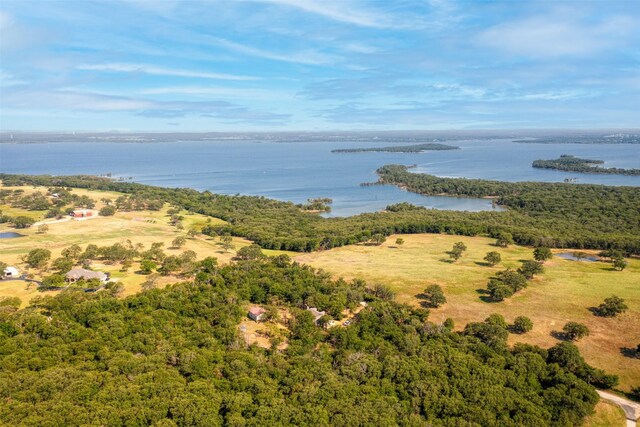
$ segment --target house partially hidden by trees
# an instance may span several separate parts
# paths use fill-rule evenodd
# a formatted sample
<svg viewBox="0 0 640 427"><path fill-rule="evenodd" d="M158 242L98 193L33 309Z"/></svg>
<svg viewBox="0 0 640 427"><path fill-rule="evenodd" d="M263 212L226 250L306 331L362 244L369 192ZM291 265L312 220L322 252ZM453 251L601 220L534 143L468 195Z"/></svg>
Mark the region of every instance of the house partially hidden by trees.
<svg viewBox="0 0 640 427"><path fill-rule="evenodd" d="M89 281L95 279L99 280L101 283L105 283L109 281L109 275L103 272L89 270L81 268L77 268L69 271L65 276L66 282L75 282L82 279Z"/></svg>
<svg viewBox="0 0 640 427"><path fill-rule="evenodd" d="M315 324L318 324L319 319L323 316L327 314L326 313L325 311L320 311L315 307L307 307L307 311L308 311L313 315Z"/></svg>
<svg viewBox="0 0 640 427"><path fill-rule="evenodd" d="M8 279L11 278L16 278L20 277L19 271L16 267L12 266L7 266L3 271L2 278Z"/></svg>
<svg viewBox="0 0 640 427"><path fill-rule="evenodd" d="M72 217L77 220L82 219L88 218L96 216L96 214L93 210L87 209L77 209L79 210L74 210L71 214Z"/></svg>
<svg viewBox="0 0 640 427"><path fill-rule="evenodd" d="M248 317L253 320L257 322L261 321L265 315L266 311L263 307L254 306L249 309L248 313Z"/></svg>

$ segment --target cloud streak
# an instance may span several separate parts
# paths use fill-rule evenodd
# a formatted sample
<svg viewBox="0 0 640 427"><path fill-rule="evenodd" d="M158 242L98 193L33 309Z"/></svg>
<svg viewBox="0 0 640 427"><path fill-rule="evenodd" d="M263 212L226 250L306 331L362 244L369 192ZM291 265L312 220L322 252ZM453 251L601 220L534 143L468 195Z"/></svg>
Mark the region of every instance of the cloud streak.
<svg viewBox="0 0 640 427"><path fill-rule="evenodd" d="M282 126L291 115L273 113L251 109L243 106L224 101L160 101L147 99L73 90L51 90L49 91L6 91L3 95L3 109L35 109L44 108L65 111L76 111L105 113L112 112L129 112L141 117L154 118L174 118L190 116L198 116L219 119L223 121L239 123L243 122L252 123L259 122Z"/></svg>
<svg viewBox="0 0 640 427"><path fill-rule="evenodd" d="M209 79L222 80L245 81L250 81L259 80L259 77L210 72L196 71L190 70L165 68L152 65L124 63L104 63L102 64L82 64L75 67L79 70L88 71L99 71L119 73L139 73L151 75L181 77L188 78Z"/></svg>

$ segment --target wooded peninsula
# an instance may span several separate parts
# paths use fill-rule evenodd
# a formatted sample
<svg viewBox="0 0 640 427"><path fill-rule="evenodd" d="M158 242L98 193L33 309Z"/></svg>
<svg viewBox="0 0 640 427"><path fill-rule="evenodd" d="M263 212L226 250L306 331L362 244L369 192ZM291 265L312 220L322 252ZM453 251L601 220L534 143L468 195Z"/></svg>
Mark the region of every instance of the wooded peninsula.
<svg viewBox="0 0 640 427"><path fill-rule="evenodd" d="M636 175L640 175L640 169L606 168L595 166L594 165L604 164L603 160L586 159L580 158L570 155L561 155L558 159L548 160L535 160L532 164L532 168L551 169L583 173L602 174Z"/></svg>

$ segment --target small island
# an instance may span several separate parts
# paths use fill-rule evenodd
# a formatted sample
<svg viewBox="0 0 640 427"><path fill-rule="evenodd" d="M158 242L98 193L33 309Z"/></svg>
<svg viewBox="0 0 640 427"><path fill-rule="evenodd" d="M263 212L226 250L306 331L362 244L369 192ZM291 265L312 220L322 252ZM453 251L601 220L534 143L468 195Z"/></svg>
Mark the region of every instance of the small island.
<svg viewBox="0 0 640 427"><path fill-rule="evenodd" d="M599 165L604 164L604 160L585 159L566 154L559 157L561 158L550 160L535 160L532 164L532 168L553 169L557 170L584 173L609 174L630 175L640 175L640 169L605 168L593 165Z"/></svg>
<svg viewBox="0 0 640 427"><path fill-rule="evenodd" d="M437 143L424 143L422 144L418 144L402 146L375 147L367 148L339 149L332 150L333 153L346 153L369 152L379 152L414 153L418 153L426 151L434 151L455 150L460 149L460 147Z"/></svg>

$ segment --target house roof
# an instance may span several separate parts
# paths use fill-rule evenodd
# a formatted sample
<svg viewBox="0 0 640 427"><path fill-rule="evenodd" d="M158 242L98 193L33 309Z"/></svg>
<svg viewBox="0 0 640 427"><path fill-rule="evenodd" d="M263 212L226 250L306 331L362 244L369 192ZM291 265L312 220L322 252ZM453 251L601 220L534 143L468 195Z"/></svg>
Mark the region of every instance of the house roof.
<svg viewBox="0 0 640 427"><path fill-rule="evenodd" d="M6 274L17 275L19 272L17 268L13 266L9 266L4 269L4 274Z"/></svg>
<svg viewBox="0 0 640 427"><path fill-rule="evenodd" d="M266 312L266 311L264 308L256 306L249 308L249 313L253 315L258 316Z"/></svg>
<svg viewBox="0 0 640 427"><path fill-rule="evenodd" d="M327 313L324 311L320 311L316 308L315 307L311 307L306 309L310 312L311 312L315 319L316 320L325 315Z"/></svg>
<svg viewBox="0 0 640 427"><path fill-rule="evenodd" d="M103 280L107 278L106 274L102 272L89 270L80 268L70 270L66 275L66 278L75 280L82 279L90 280L91 279L96 279Z"/></svg>

